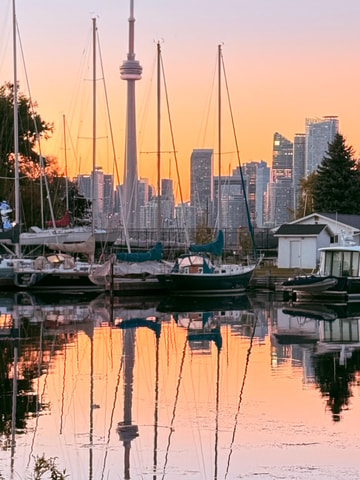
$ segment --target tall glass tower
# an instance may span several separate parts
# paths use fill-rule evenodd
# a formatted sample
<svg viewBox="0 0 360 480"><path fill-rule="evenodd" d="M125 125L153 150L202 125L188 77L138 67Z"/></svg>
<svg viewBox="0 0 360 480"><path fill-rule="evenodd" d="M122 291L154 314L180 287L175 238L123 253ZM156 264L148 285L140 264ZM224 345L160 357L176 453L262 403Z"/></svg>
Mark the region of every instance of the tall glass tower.
<svg viewBox="0 0 360 480"><path fill-rule="evenodd" d="M196 223L209 225L211 222L213 197L213 149L194 149L191 154L190 177L190 205L196 209Z"/></svg>
<svg viewBox="0 0 360 480"><path fill-rule="evenodd" d="M332 142L339 128L339 121L337 116L326 116L322 118L312 119L306 119L306 136L305 147L306 151L305 166L305 173L307 177L311 172L315 171L320 164L324 156L328 150L328 144Z"/></svg>

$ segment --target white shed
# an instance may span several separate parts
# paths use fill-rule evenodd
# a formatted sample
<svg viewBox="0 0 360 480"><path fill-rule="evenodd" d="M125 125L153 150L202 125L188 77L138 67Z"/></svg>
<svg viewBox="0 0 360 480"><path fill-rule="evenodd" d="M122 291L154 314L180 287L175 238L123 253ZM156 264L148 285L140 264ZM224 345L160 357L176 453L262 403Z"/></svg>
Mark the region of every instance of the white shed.
<svg viewBox="0 0 360 480"><path fill-rule="evenodd" d="M279 227L274 236L278 238L278 268L293 268L314 269L318 265L319 257L319 248L340 244L345 236L351 236L356 243L359 244L360 224L360 215L314 213Z"/></svg>
<svg viewBox="0 0 360 480"><path fill-rule="evenodd" d="M326 225L322 224L305 225L299 224L283 224L277 231L275 235L278 239L278 268L289 268L312 269L317 266L319 259L319 248L330 245L330 234Z"/></svg>

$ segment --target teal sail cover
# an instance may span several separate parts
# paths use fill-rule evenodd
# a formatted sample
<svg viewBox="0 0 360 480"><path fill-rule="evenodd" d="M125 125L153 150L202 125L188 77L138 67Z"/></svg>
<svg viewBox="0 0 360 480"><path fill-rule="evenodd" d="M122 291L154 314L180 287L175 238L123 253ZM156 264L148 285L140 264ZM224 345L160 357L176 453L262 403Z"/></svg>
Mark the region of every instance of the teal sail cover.
<svg viewBox="0 0 360 480"><path fill-rule="evenodd" d="M132 253L122 252L116 254L116 259L129 262L142 262L154 260L160 261L163 256L163 250L161 242L158 242L153 248L145 252Z"/></svg>
<svg viewBox="0 0 360 480"><path fill-rule="evenodd" d="M221 256L223 250L224 244L224 234L222 230L219 230L218 235L215 241L205 244L202 245L198 244L192 244L189 248L191 252L199 252L212 254L217 256Z"/></svg>

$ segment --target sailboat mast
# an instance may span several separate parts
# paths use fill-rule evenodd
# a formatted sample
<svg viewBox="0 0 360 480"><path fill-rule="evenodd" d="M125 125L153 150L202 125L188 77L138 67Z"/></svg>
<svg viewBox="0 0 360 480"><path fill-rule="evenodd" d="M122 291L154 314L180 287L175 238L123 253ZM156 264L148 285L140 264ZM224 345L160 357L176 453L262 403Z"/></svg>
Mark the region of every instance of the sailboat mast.
<svg viewBox="0 0 360 480"><path fill-rule="evenodd" d="M221 165L222 161L221 157L222 143L221 116L221 45L218 45L218 230L220 230L222 226L221 209Z"/></svg>
<svg viewBox="0 0 360 480"><path fill-rule="evenodd" d="M20 202L19 169L19 140L18 117L18 96L17 73L17 58L16 21L16 17L15 0L13 0L13 63L14 85L14 106L13 110L14 116L14 157L15 179L15 223L20 226ZM20 254L20 247L19 243L16 243L15 248L15 253L18 258Z"/></svg>
<svg viewBox="0 0 360 480"><path fill-rule="evenodd" d="M161 91L161 77L160 79L161 71L161 52L160 41L157 44L157 189L158 193L157 218L157 231L158 241L160 241L161 233L161 184L160 180L161 158L161 120L161 97L160 99Z"/></svg>
<svg viewBox="0 0 360 480"><path fill-rule="evenodd" d="M92 155L93 159L92 168L92 234L94 234L95 222L95 214L97 210L95 207L95 183L96 161L96 20L95 16L92 20L93 26L93 92L93 125L92 148Z"/></svg>
<svg viewBox="0 0 360 480"><path fill-rule="evenodd" d="M66 130L65 115L63 115L63 122L64 142L64 149L65 169L65 185L66 205L66 211L69 211L69 190L68 179L67 160L67 153L66 134Z"/></svg>

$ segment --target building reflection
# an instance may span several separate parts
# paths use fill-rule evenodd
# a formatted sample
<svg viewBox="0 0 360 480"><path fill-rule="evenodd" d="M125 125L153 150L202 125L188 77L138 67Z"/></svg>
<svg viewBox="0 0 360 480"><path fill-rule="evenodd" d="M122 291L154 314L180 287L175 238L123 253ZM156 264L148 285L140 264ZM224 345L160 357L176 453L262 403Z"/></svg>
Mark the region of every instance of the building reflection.
<svg viewBox="0 0 360 480"><path fill-rule="evenodd" d="M263 353L255 368L257 375L263 374L258 363L265 358L270 362L273 379L281 378L282 382L290 367L293 381L299 379L297 388L305 387L318 392L317 403L321 399L334 422L341 420L346 410L350 410L360 369L360 320L356 305L304 305L290 304L260 296L243 296L236 298L211 299L207 309L203 299L176 302L168 298L113 298L105 294L90 298L47 299L34 296L8 294L0 298L0 394L3 407L0 422L1 447L10 453L12 461L19 455L19 436L36 435L41 419L53 415L50 406L54 401L45 387L52 364L57 364L57 380L62 389L58 398L59 408L60 436L68 434L67 413L72 402L78 407L84 391L76 391L76 382L70 396L64 391L75 382L69 373L74 366L77 377L86 374L86 404L89 409L86 419L86 444L81 444L88 456L87 479L98 478L98 456L104 443L108 457L120 446L122 475L127 480L134 476L130 464L133 450L138 451L146 442L152 453L151 467L147 464L147 475L150 467L155 478L165 475L174 445L178 446L180 426L175 418L183 408L184 382L201 378L196 386L195 402L207 391L207 407L212 413L208 425L214 435L212 454L215 460L213 471L218 475L218 459L223 455L221 439L224 435L221 402L222 385L234 380L238 383L238 391L231 390L231 399L239 395L238 403L229 404L229 409L237 407L236 420L240 421L240 406L244 395L248 394L245 378L252 375L251 363L255 354ZM112 355L119 361L118 374L112 373L113 382L108 384L114 395L107 441L96 430L99 423L104 424L109 409L95 383L102 389L106 382L96 373L100 354ZM171 362L171 373L165 381L171 383L170 395L159 398L159 384L165 375L159 375L161 365L166 373ZM164 398L172 416L159 427L159 414ZM137 405L139 392L144 403L139 419L134 417L133 404ZM151 426L151 435L141 428ZM260 380L250 379L251 388ZM241 362L231 362L239 355ZM150 384L150 394L143 387ZM136 370L141 363L145 371ZM113 436L116 442L115 448L111 443ZM81 365L79 353L85 359ZM105 473L106 460L104 456L103 469ZM110 368L105 360L103 368ZM119 403L119 391L123 395Z"/></svg>
<svg viewBox="0 0 360 480"><path fill-rule="evenodd" d="M359 311L360 305L302 304L279 306L277 313L277 322L273 325L272 336L272 363L274 367L290 360L296 365L302 367L304 384L314 383L321 393L331 414L334 421L339 421L343 410L347 409L349 400L352 395L352 387L356 385L356 376L360 369L360 316L345 316L351 313Z"/></svg>

